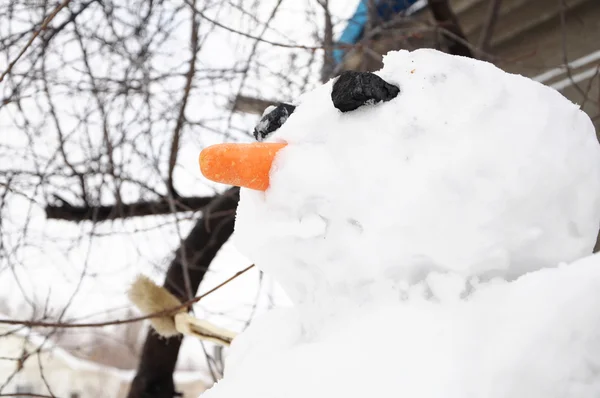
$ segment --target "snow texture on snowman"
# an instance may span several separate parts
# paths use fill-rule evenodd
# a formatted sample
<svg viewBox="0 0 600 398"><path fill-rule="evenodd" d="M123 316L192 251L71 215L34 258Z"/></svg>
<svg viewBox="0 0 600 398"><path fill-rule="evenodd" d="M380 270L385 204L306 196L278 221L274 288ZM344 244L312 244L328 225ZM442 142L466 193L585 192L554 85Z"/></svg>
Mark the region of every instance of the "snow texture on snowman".
<svg viewBox="0 0 600 398"><path fill-rule="evenodd" d="M236 247L262 270L275 277L293 301L293 307L276 309L256 321L232 342L223 379L201 397L206 398L408 397L431 398L583 398L600 397L600 257L592 254L600 223L600 149L591 120L576 106L552 89L521 76L506 73L489 63L425 49L387 53L383 69L373 74L345 74L302 96L296 104L269 109L255 133L260 142L207 148L200 157L204 174L213 180L242 185L234 236ZM217 164L220 172L210 171Z"/></svg>

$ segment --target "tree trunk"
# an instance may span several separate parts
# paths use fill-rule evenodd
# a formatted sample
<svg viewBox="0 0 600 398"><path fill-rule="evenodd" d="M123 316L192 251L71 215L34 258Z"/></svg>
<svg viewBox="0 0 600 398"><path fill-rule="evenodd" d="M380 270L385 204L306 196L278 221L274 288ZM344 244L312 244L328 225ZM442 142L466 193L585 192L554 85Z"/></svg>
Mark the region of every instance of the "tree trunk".
<svg viewBox="0 0 600 398"><path fill-rule="evenodd" d="M215 198L205 209L201 218L197 221L175 256L168 269L164 284L166 288L180 299L186 299L185 272L188 272L191 289L196 292L204 276L217 252L233 233L235 214L239 197L239 188L231 188L224 194ZM129 391L128 398L171 398L181 395L176 392L173 379L173 375L177 361L182 338L178 337L167 339L161 338L150 329L143 348L137 372ZM183 266L188 263L188 270ZM187 261L181 261L184 257Z"/></svg>

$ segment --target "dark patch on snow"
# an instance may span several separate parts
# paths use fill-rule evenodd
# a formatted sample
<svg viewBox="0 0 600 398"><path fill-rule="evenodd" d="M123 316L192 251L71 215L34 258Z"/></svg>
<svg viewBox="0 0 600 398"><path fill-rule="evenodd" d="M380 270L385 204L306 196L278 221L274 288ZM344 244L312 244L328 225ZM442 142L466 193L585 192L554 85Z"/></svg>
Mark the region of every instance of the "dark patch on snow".
<svg viewBox="0 0 600 398"><path fill-rule="evenodd" d="M295 110L295 106L290 104L281 103L269 112L264 115L254 129L254 136L257 141L262 141L268 137L272 133L281 127Z"/></svg>
<svg viewBox="0 0 600 398"><path fill-rule="evenodd" d="M364 229L361 223L357 220L352 218L348 218L347 221L350 225L354 227L361 233L365 230Z"/></svg>
<svg viewBox="0 0 600 398"><path fill-rule="evenodd" d="M434 74L430 76L429 77L430 82L433 84L440 83L444 83L447 79L447 75L443 73L439 74Z"/></svg>

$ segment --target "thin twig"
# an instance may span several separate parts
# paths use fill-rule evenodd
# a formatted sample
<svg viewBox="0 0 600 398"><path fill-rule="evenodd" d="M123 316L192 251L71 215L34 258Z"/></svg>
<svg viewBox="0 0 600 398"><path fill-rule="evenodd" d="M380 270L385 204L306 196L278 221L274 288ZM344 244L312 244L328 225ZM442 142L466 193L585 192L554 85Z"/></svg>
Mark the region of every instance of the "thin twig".
<svg viewBox="0 0 600 398"><path fill-rule="evenodd" d="M167 188L172 195L177 196L174 186L173 176L177 161L177 157L179 152L179 146L181 134L184 126L186 106L187 106L196 70L196 64L199 48L198 33L199 35L199 23L194 12L196 9L196 0L190 6L192 9L192 17L191 36L190 40L191 46L191 58L189 62L189 68L186 77L186 81L179 111L173 134L168 166Z"/></svg>
<svg viewBox="0 0 600 398"><path fill-rule="evenodd" d="M71 324L47 322L27 321L0 319L0 324L17 325L22 325L28 327L43 327L66 328L79 328L102 327L113 325L118 325L137 322L152 318L160 317L172 314L187 308L191 305L201 300L253 268L255 265L253 264L240 271L208 291L201 295L186 301L180 305L143 316L135 317L127 319L93 323L87 323Z"/></svg>
<svg viewBox="0 0 600 398"><path fill-rule="evenodd" d="M199 42L198 38L199 32L199 23L194 12L196 4L196 0L194 0L191 15L191 35L190 39L192 54L189 64L189 69L186 75L186 82L179 112L173 134L168 168L167 187L170 206L176 220L175 225L176 229L181 241L182 241L180 228L174 204L175 199L179 197L174 184L173 177L179 151L180 138L182 133L185 119L185 113L193 82L196 70L196 62L199 49ZM186 254L186 245L182 244L180 248L182 272L186 296L188 299L193 297L195 292L192 289L192 285L189 273L189 265L188 258Z"/></svg>
<svg viewBox="0 0 600 398"><path fill-rule="evenodd" d="M40 33L46 29L48 25L61 10L69 4L71 0L63 0L63 2L56 7L49 16L45 18L41 25L39 29L35 31L30 39L22 49L14 60L10 62L7 68L0 76L0 82L2 82L6 75L10 73L15 65L18 61L31 45L35 39L39 36Z"/></svg>
<svg viewBox="0 0 600 398"><path fill-rule="evenodd" d="M565 0L558 0L559 4L559 9L561 32L561 36L562 56L564 65L566 69L566 74L573 87L575 88L577 92L585 98L585 94L582 88L575 81L573 77L571 68L569 64L568 54L567 49L567 35L566 16L566 12L568 8Z"/></svg>
<svg viewBox="0 0 600 398"><path fill-rule="evenodd" d="M478 47L481 52L488 52L490 43L493 33L497 21L502 0L488 0L490 1L487 12L486 19L481 32L478 44Z"/></svg>
<svg viewBox="0 0 600 398"><path fill-rule="evenodd" d="M321 82L325 82L333 76L333 72L335 68L335 61L333 55L333 26L331 13L329 9L329 5L328 0L319 0L318 3L323 9L325 22L324 26L323 39L324 50L323 55L323 64L321 72Z"/></svg>
<svg viewBox="0 0 600 398"><path fill-rule="evenodd" d="M194 8L195 13L204 19L211 23L220 28L239 35L267 44L278 47L285 48L295 49L314 50L318 50L323 49L323 46L314 46L295 44L289 44L271 41L258 36L253 35L239 30L223 24L214 19L209 17L204 13L196 8ZM351 48L351 45L340 45L336 44L332 47ZM191 0L184 0L187 5L193 6Z"/></svg>
<svg viewBox="0 0 600 398"><path fill-rule="evenodd" d="M588 101L594 101L589 98L589 93L590 93L593 86L593 83L596 78L600 75L600 64L598 64L596 68L595 74L590 78L587 88L586 87L584 98L581 104L580 108L583 109Z"/></svg>
<svg viewBox="0 0 600 398"><path fill-rule="evenodd" d="M442 33L447 42L448 52L453 55L459 55L473 58L473 53L469 45L465 45L465 42L468 42L456 15L449 4L448 0L429 0L428 2L430 10L438 26L444 29ZM456 40L457 37L462 40Z"/></svg>

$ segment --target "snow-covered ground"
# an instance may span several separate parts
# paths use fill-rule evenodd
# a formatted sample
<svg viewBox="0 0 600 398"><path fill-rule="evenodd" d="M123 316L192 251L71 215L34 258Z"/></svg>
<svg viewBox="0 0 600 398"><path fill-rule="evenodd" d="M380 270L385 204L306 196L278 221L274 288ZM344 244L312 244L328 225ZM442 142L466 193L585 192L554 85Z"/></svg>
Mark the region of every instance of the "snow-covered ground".
<svg viewBox="0 0 600 398"><path fill-rule="evenodd" d="M270 172L270 186L265 192L243 189L236 221L235 245L240 252L280 283L295 305L276 310L258 319L234 341L226 363L225 376L204 398L257 397L428 397L592 398L600 394L600 257L591 255L600 224L600 148L590 118L558 92L524 77L508 74L488 63L429 50L390 52L378 76L401 89L397 98L342 113L331 103L333 80L298 99L294 113L266 142L287 142L287 146L278 152Z"/></svg>

